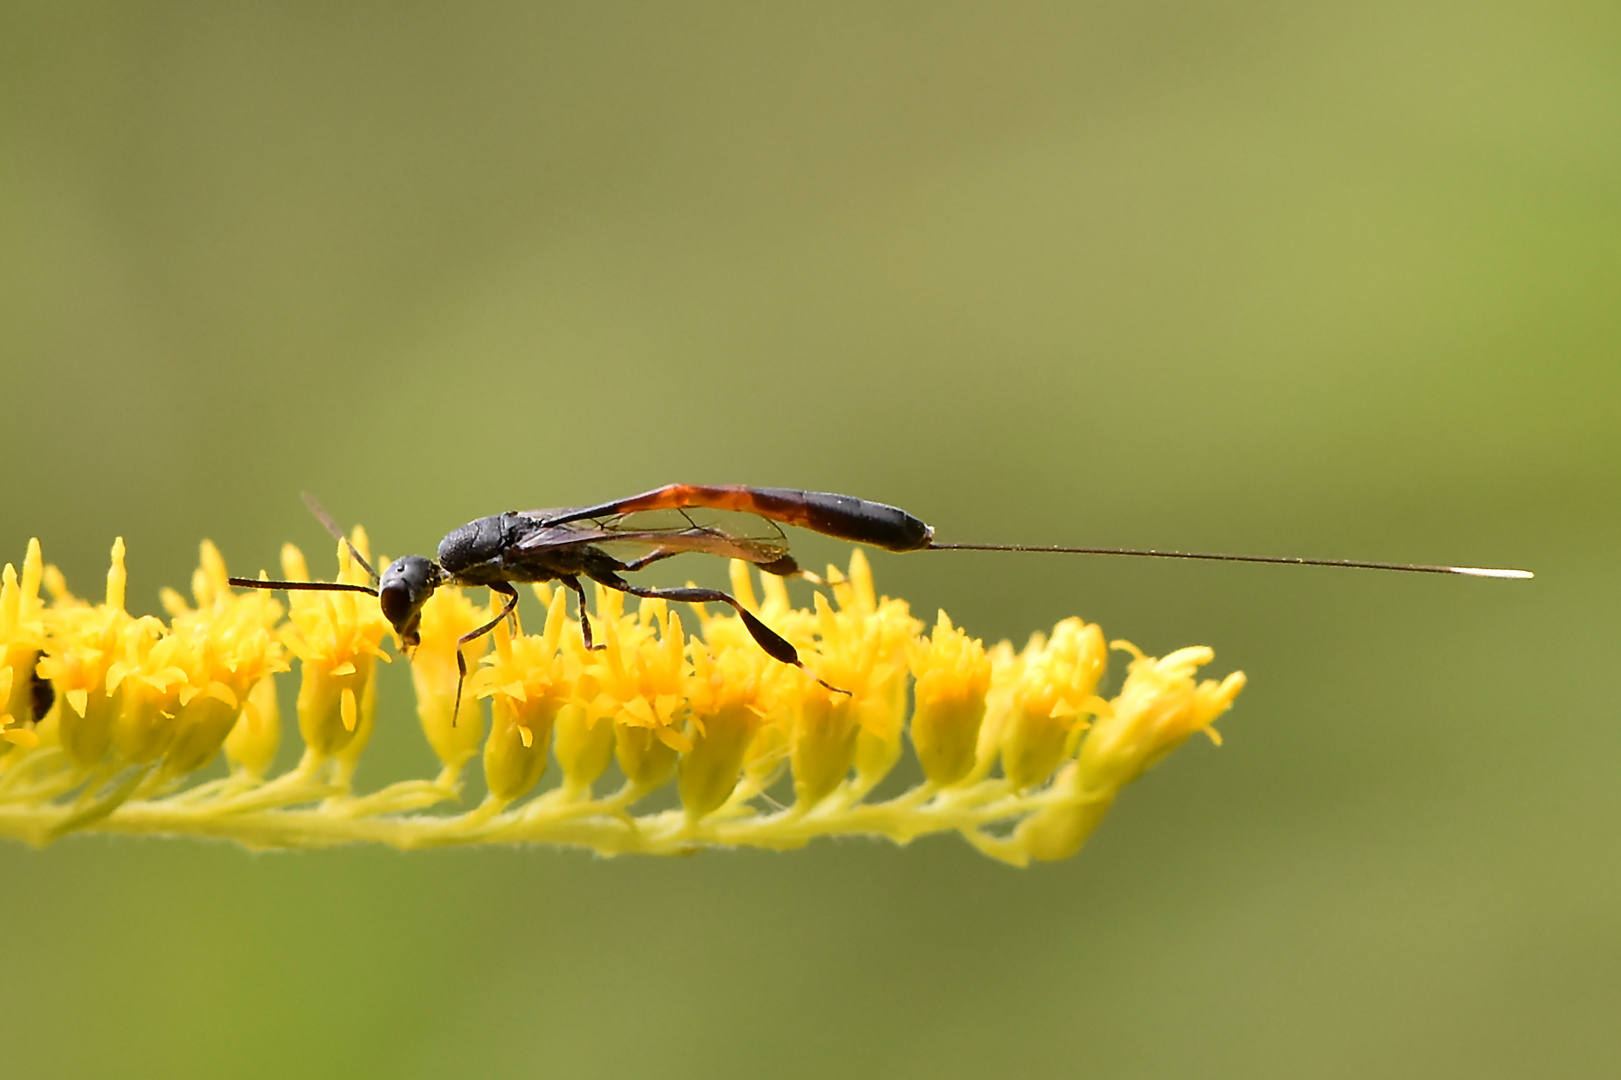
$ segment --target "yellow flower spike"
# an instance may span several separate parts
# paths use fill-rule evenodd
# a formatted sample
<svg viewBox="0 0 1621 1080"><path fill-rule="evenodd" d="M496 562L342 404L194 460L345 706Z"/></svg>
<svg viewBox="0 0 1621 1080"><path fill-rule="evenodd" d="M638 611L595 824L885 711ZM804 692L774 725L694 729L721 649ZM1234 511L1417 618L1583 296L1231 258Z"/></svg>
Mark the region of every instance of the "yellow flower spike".
<svg viewBox="0 0 1621 1080"><path fill-rule="evenodd" d="M991 681L992 663L982 643L954 627L942 609L931 637L912 646L910 660L915 681L911 739L925 776L938 787L948 787L967 777L976 763L979 735L986 710L986 700Z"/></svg>
<svg viewBox="0 0 1621 1080"><path fill-rule="evenodd" d="M297 590L286 604L263 590L232 591L219 552L204 544L188 600L170 589L161 594L170 624L124 612L123 545L116 547L103 603L77 601L33 545L23 565L0 574L0 749L39 738L54 747L0 758L0 835L38 843L75 831L221 836L256 847L300 848L369 841L403 848L480 843L571 843L604 853L678 854L713 845L792 849L822 835L865 834L905 842L928 833L959 833L982 852L1013 864L1072 855L1128 783L1195 731L1207 732L1243 686L1243 675L1199 681L1209 649L1184 649L1158 660L1136 655L1113 703L1094 696L1106 653L1100 630L1069 619L1017 655L1006 642L988 650L941 615L927 638L903 602L879 595L863 554L853 555L847 576L831 571L837 603L794 609L782 580L733 566L735 593L799 650L809 672L853 693L831 694L805 671L768 658L736 616L697 609L704 641L689 640L670 606L649 600L627 614L622 594L599 591L594 622L603 651L586 653L563 589L536 589L548 612L544 634L512 637L503 625L465 687L470 699L490 698L495 723L482 749L490 799L464 813L413 814L442 781L409 780L351 798L346 794L376 718L375 666L387 626L373 597ZM480 616L462 597L445 591L425 616L425 643L414 678L426 716L454 691L452 641ZM299 725L308 747L298 767L273 776L280 734L274 674L286 668L285 649L300 658ZM927 782L892 798L868 798L908 743L915 748ZM448 732L424 725L433 748L449 761L464 761L478 733ZM44 699L44 677L58 700L43 728L30 730L21 680ZM633 812L634 800L673 777L682 809ZM558 796L525 803L547 769L549 744L565 774ZM590 789L617 752L629 782L623 791L596 798ZM234 775L204 783L192 779L223 745ZM797 805L785 812L768 790L791 764ZM366 580L347 548L338 549L339 581ZM309 579L301 554L286 549L283 578ZM905 703L917 701L908 740Z"/></svg>
<svg viewBox="0 0 1621 1080"><path fill-rule="evenodd" d="M323 591L295 591L289 594L291 626L282 632L287 646L300 660L301 683L297 701L298 727L307 747L317 760L340 756L352 763L369 739L375 662L382 654L381 639L390 630L374 599L362 593ZM309 581L308 565L297 548L287 544L282 551L283 570L288 580ZM365 580L365 572L354 563L345 544L338 544L339 580ZM356 546L361 548L365 537L356 529Z"/></svg>
<svg viewBox="0 0 1621 1080"><path fill-rule="evenodd" d="M281 719L275 679L269 675L260 679L249 693L247 704L224 742L224 751L234 770L253 779L263 779L273 763L279 748Z"/></svg>
<svg viewBox="0 0 1621 1080"><path fill-rule="evenodd" d="M411 657L411 676L417 695L417 716L432 748L446 768L456 773L478 752L484 736L484 716L475 698L464 689L460 709L456 705L458 670L456 654L458 637L485 623L493 613L490 609L476 606L459 588L439 588L422 608L419 630L421 641ZM489 643L488 634L461 648L469 670L474 672Z"/></svg>
<svg viewBox="0 0 1621 1080"><path fill-rule="evenodd" d="M550 598L544 633L510 638L498 627L494 651L482 661L485 666L475 678L476 694L492 701L492 729L484 747L484 767L488 790L496 798L506 803L526 795L539 781L546 770L553 726L573 695L578 658L567 655L562 644L565 633L579 631L566 615L567 594L558 589Z"/></svg>
<svg viewBox="0 0 1621 1080"><path fill-rule="evenodd" d="M1001 733L1002 770L1016 789L1024 790L1045 782L1062 762L1077 728L1083 726L1098 703L1093 693L1107 666L1107 648L1100 628L1073 617L1055 626L1051 639L1039 648L1026 649L1017 685L1013 688L1012 706Z"/></svg>
<svg viewBox="0 0 1621 1080"><path fill-rule="evenodd" d="M745 757L763 722L761 699L766 688L765 665L776 664L759 649L729 648L714 653L702 642L694 638L688 643L693 669L686 692L692 716L691 749L681 755L678 770L678 793L689 820L695 821L719 808L730 798L742 774Z"/></svg>

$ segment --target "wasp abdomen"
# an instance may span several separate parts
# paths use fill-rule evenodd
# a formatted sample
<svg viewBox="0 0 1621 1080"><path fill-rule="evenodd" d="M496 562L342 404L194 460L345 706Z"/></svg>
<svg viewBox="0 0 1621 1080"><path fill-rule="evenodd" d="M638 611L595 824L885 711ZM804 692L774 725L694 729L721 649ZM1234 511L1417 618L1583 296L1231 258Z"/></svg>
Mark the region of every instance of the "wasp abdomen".
<svg viewBox="0 0 1621 1080"><path fill-rule="evenodd" d="M932 540L933 529L921 520L898 508L839 494L767 488L753 490L763 509L773 510L769 515L844 540L869 544L893 551L908 551L926 548Z"/></svg>

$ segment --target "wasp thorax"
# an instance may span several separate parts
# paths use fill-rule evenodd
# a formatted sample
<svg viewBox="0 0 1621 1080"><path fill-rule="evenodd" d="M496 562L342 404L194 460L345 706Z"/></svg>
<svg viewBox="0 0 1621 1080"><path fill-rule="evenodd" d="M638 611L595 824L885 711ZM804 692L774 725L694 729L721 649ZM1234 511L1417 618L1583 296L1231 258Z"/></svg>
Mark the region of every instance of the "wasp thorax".
<svg viewBox="0 0 1621 1080"><path fill-rule="evenodd" d="M408 647L414 647L420 642L417 627L422 607L433 593L440 579L440 569L430 560L423 556L413 555L397 559L384 570L380 578L378 596L382 612Z"/></svg>
<svg viewBox="0 0 1621 1080"><path fill-rule="evenodd" d="M449 573L458 574L467 569L500 557L509 539L509 525L516 515L503 514L484 517L457 528L443 538L437 552L439 564Z"/></svg>

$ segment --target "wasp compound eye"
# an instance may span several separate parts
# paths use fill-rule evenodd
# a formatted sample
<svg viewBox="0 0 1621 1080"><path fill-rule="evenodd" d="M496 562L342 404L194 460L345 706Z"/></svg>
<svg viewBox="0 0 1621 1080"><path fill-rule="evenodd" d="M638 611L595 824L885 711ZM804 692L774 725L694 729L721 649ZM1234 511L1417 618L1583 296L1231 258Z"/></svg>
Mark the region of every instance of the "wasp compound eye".
<svg viewBox="0 0 1621 1080"><path fill-rule="evenodd" d="M380 590L379 601L382 612L387 620L399 630L411 614L411 606L409 590L404 584L388 585Z"/></svg>
<svg viewBox="0 0 1621 1080"><path fill-rule="evenodd" d="M416 637L415 630L418 614L438 583L437 569L431 561L421 556L408 556L398 559L385 569L380 579L378 594L380 607L385 617L409 644Z"/></svg>

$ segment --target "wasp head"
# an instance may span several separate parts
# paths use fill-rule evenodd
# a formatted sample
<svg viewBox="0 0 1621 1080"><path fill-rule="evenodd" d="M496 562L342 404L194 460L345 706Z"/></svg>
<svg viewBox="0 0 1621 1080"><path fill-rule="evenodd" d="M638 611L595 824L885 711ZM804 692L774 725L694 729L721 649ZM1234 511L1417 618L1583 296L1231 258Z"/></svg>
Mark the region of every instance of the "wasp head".
<svg viewBox="0 0 1621 1080"><path fill-rule="evenodd" d="M422 556L415 555L398 558L384 570L379 580L378 595L381 610L407 647L414 649L420 642L418 627L421 609L442 580L442 571L434 562Z"/></svg>

